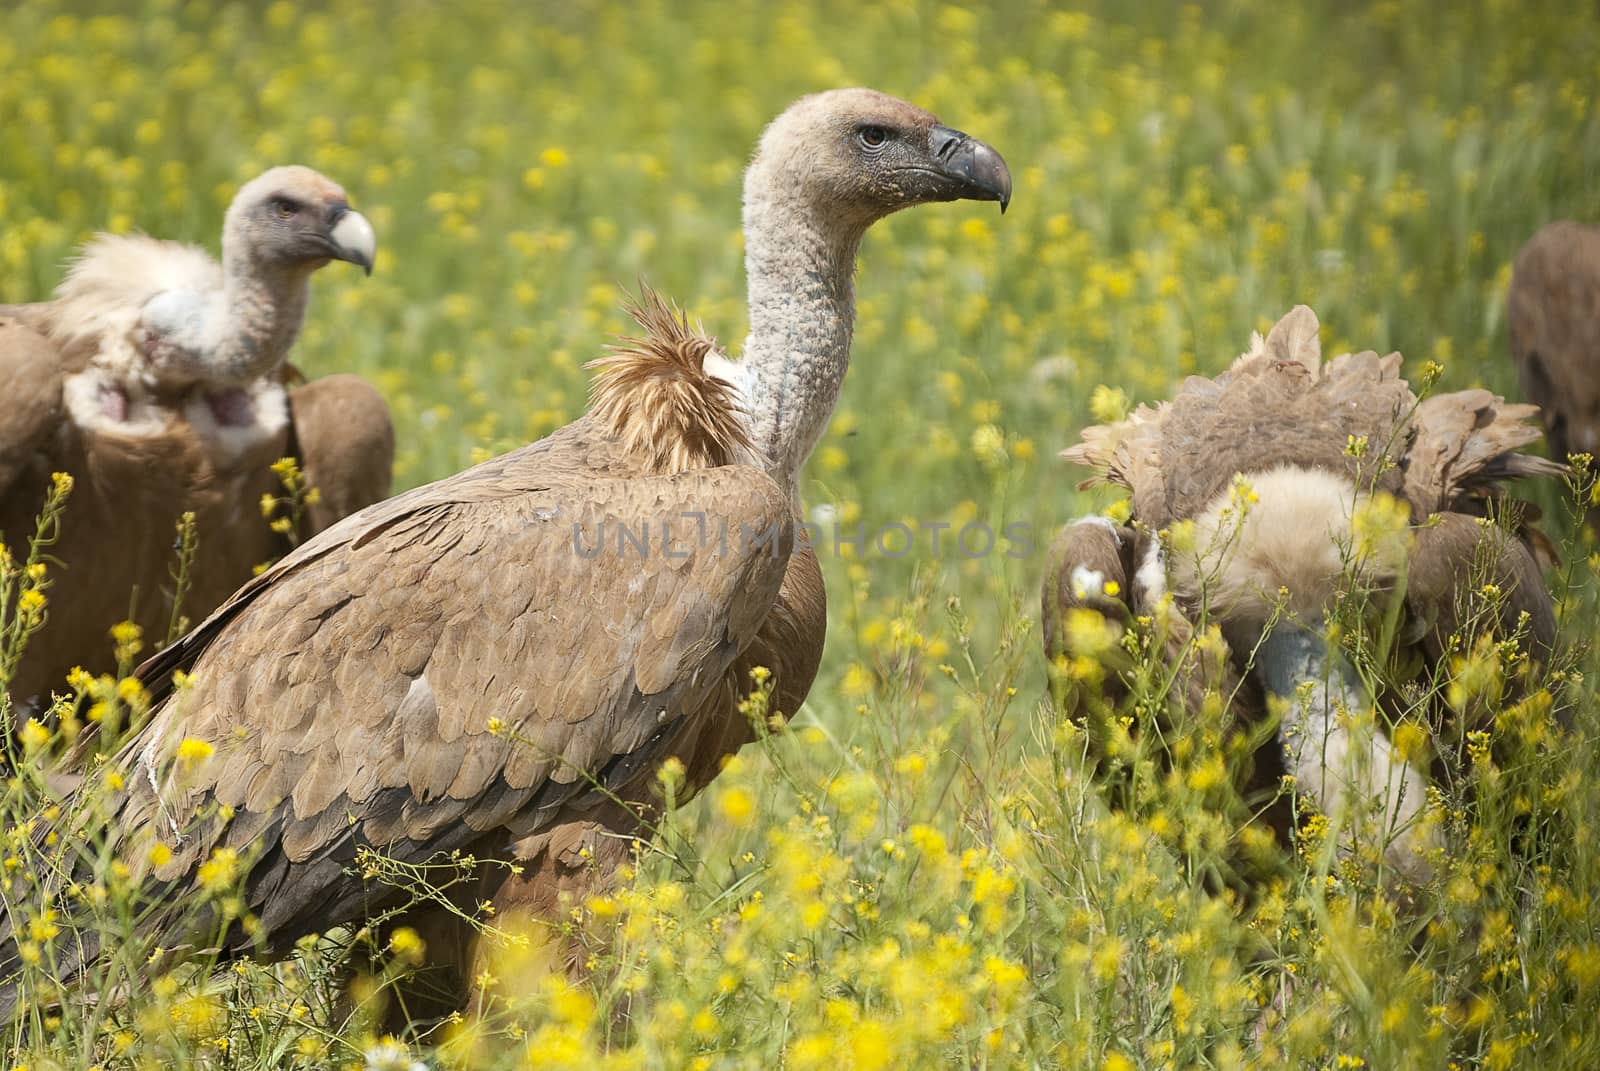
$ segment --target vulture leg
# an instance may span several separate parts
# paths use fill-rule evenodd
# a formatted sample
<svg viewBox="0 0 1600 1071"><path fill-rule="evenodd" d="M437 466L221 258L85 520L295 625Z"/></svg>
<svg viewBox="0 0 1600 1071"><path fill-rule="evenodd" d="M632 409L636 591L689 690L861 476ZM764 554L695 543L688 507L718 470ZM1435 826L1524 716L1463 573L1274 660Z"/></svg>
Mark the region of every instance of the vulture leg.
<svg viewBox="0 0 1600 1071"><path fill-rule="evenodd" d="M289 398L294 454L299 460L309 487L317 489L317 500L307 508L307 526L301 537L309 537L357 510L389 497L395 442L388 406L375 388L355 374L335 374L306 383L293 390Z"/></svg>
<svg viewBox="0 0 1600 1071"><path fill-rule="evenodd" d="M1300 791L1313 799L1324 814L1349 829L1354 824L1352 810L1381 800L1386 862L1412 883L1425 880L1429 873L1414 832L1426 800L1425 778L1398 755L1387 738L1375 729L1365 739L1348 722L1372 707L1359 678L1344 661L1328 651L1325 640L1318 633L1281 621L1261 642L1254 665L1265 690L1285 704L1280 727L1286 766Z"/></svg>

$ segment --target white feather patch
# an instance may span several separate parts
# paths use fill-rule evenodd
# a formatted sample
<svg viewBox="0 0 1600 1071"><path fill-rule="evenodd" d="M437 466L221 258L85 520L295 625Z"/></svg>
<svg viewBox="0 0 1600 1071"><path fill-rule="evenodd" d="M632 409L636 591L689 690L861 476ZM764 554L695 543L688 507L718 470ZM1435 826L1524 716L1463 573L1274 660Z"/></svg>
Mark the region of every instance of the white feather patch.
<svg viewBox="0 0 1600 1071"><path fill-rule="evenodd" d="M59 344L96 337L115 338L126 336L137 323L145 303L161 291L186 290L204 293L220 291L223 283L221 266L204 250L196 246L135 235L98 234L85 245L57 290L52 336Z"/></svg>
<svg viewBox="0 0 1600 1071"><path fill-rule="evenodd" d="M707 351L702 360L702 366L705 372L731 388L733 405L745 427L750 441L755 442L755 429L748 405L750 394L750 372L745 362L735 362L719 350L715 348ZM740 462L760 467L760 460L754 451L741 451L745 455Z"/></svg>
<svg viewBox="0 0 1600 1071"><path fill-rule="evenodd" d="M1134 584L1137 598L1136 605L1147 607L1154 606L1166 592L1166 567L1165 554L1159 539L1150 539L1135 575Z"/></svg>
<svg viewBox="0 0 1600 1071"><path fill-rule="evenodd" d="M1090 569L1081 563L1074 566L1070 575L1071 589L1074 597L1080 600L1086 600L1092 595L1099 596L1104 590L1104 575L1101 571Z"/></svg>
<svg viewBox="0 0 1600 1071"><path fill-rule="evenodd" d="M62 388L67 412L75 425L91 432L109 432L134 437L152 436L165 431L170 413L148 403L141 390L129 390L123 377L104 367L92 366L82 372L64 377ZM112 393L124 398L125 412L120 416L108 411L107 400Z"/></svg>
<svg viewBox="0 0 1600 1071"><path fill-rule="evenodd" d="M1387 841L1386 860L1413 882L1426 881L1432 871L1422 852L1434 846L1431 839L1419 835L1427 796L1425 778L1398 754L1391 743L1368 719L1358 728L1350 724L1349 711L1341 713L1330 712L1307 719L1305 730L1284 741L1287 763L1300 789L1316 800L1322 812L1348 822L1350 809L1376 806L1381 813Z"/></svg>
<svg viewBox="0 0 1600 1071"><path fill-rule="evenodd" d="M286 391L279 382L259 379L248 390L254 420L244 424L221 424L201 391L195 390L184 404L183 414L203 441L213 445L215 462L221 467L226 467L279 435L288 424L289 416Z"/></svg>

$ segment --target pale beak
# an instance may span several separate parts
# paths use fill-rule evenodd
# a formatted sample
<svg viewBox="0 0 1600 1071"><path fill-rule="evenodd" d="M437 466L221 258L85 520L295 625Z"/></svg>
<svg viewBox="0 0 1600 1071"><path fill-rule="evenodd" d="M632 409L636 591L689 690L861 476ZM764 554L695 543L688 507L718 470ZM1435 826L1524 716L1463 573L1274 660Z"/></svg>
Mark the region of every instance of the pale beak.
<svg viewBox="0 0 1600 1071"><path fill-rule="evenodd" d="M338 214L328 234L334 258L359 265L369 277L374 265L376 246L374 229L365 216L358 212L346 209Z"/></svg>

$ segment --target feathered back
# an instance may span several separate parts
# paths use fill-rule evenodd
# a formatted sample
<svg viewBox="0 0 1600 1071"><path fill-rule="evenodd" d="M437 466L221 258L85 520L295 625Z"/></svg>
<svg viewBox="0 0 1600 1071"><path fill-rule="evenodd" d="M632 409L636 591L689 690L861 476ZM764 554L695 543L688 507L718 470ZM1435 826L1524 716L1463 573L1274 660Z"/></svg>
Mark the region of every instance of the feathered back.
<svg viewBox="0 0 1600 1071"><path fill-rule="evenodd" d="M1216 379L1189 377L1171 400L1153 409L1143 406L1122 422L1086 428L1079 444L1062 455L1101 473L1084 484L1111 482L1131 489L1134 514L1155 527L1198 514L1226 489L1233 476L1292 466L1342 473L1363 489L1406 495L1419 519L1506 478L1564 473L1564 466L1514 452L1541 435L1530 421L1536 407L1511 404L1485 390L1470 390L1432 397L1420 403L1400 373L1400 355L1363 352L1321 361L1316 314L1298 305ZM1365 440L1366 451L1348 449L1353 440ZM1386 454L1397 464L1385 468L1377 460Z"/></svg>
<svg viewBox="0 0 1600 1071"><path fill-rule="evenodd" d="M597 372L591 390L590 410L651 473L668 473L731 464L752 448L749 433L730 385L705 371L705 359L715 348L715 340L689 325L686 315L648 286L643 286L638 300L629 300L626 307L643 332L640 337L624 337L607 356L589 364Z"/></svg>

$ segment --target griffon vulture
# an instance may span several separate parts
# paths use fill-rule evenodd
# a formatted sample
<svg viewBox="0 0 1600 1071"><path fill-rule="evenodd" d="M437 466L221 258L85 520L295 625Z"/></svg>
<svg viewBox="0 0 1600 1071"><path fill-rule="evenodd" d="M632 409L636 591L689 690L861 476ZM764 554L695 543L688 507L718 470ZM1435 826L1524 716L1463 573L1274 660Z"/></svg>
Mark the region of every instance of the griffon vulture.
<svg viewBox="0 0 1600 1071"><path fill-rule="evenodd" d="M767 127L745 179L744 214L751 327L741 361L727 361L658 307L642 317L652 336L603 361L589 413L544 439L345 518L252 580L208 620L139 670L160 707L113 759L129 771L113 827L125 859L161 898L152 925L170 947L197 889L197 868L219 849L250 858L241 900L257 924L227 930L224 951L285 953L298 936L358 919L399 894L351 868L363 847L414 864L460 849L484 860L519 855L527 867L517 899L527 904L586 874L577 846L593 843L603 873L652 814L654 771L670 755L684 761L690 791L714 777L719 759L751 736L737 704L757 663L774 671L779 705L792 711L818 668L826 617L817 560L797 547L798 472L830 418L849 362L856 248L871 223L909 205L965 199L1008 202L1011 176L996 151L908 103L862 88L803 97ZM216 753L198 770L171 761L184 737L211 743ZM226 824L192 818L213 803L232 808ZM435 941L429 953L447 962L461 950ZM150 865L150 845L168 844L171 859ZM507 871L485 866L481 896ZM191 685L173 690L177 670L192 670Z"/></svg>
<svg viewBox="0 0 1600 1071"><path fill-rule="evenodd" d="M1552 456L1563 461L1573 452L1600 456L1600 228L1564 221L1546 225L1524 246L1516 258L1508 294L1508 320L1510 345L1525 396L1540 407ZM1600 527L1600 508L1590 508L1589 526Z"/></svg>
<svg viewBox="0 0 1600 1071"><path fill-rule="evenodd" d="M1131 491L1131 522L1120 526L1098 517L1067 526L1052 549L1042 604L1047 655L1071 653L1067 615L1076 608L1096 609L1114 621L1165 613L1163 597L1171 593L1168 659L1188 645L1203 603L1226 643L1219 661L1213 644L1176 676L1190 711L1208 687L1259 710L1263 692L1289 699L1280 729L1284 763L1300 788L1332 815L1346 792L1384 804L1395 828L1384 857L1406 878L1422 876L1415 847L1404 833L1424 804L1423 774L1406 763L1381 733L1358 758L1359 737L1336 715L1339 704L1357 713L1371 706L1351 668L1326 650L1322 623L1352 575L1367 591L1405 586L1406 637L1434 665L1445 655L1473 569L1482 567L1504 595L1498 624L1502 637L1523 633L1534 654L1546 656L1554 638L1554 609L1530 544L1481 518L1485 502L1508 478L1561 474L1564 467L1516 451L1539 438L1531 405L1513 405L1483 389L1418 398L1399 373L1400 355L1366 352L1321 360L1316 315L1301 305L1216 379L1188 378L1171 401L1140 409L1119 423L1088 428L1063 456L1100 474L1086 484L1113 483ZM1182 551L1171 548L1171 528L1192 523ZM1378 513L1388 508L1390 533Z"/></svg>
<svg viewBox="0 0 1600 1071"><path fill-rule="evenodd" d="M49 303L0 307L0 363L11 391L0 425L0 533L16 547L29 536L54 470L76 478L51 568L46 624L32 640L9 689L14 700L47 699L76 664L97 672L111 668L110 626L130 617L155 641L163 640L173 614L175 521L193 510L199 540L181 613L198 621L289 544L262 518L261 497L284 493L270 465L282 456L297 456L318 493L300 527L304 536L387 494L394 443L387 408L374 389L354 375L333 376L286 390L286 362L306 309L310 274L335 258L372 269L373 231L335 183L305 167L278 167L244 185L226 213L220 265L198 247L137 236L100 235L88 243Z"/></svg>

